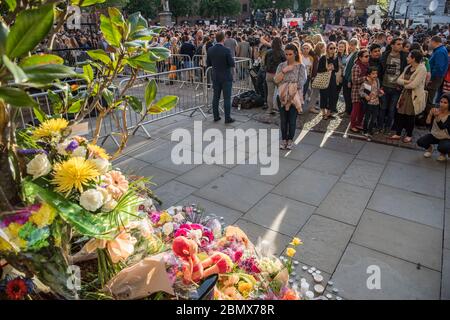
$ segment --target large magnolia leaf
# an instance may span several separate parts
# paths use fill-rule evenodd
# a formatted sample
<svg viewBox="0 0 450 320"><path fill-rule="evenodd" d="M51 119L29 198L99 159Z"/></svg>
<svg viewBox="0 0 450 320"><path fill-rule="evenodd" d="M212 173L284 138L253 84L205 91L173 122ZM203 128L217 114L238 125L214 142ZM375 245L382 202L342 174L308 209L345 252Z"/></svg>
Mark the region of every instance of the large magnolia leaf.
<svg viewBox="0 0 450 320"><path fill-rule="evenodd" d="M3 62L8 69L10 71L14 78L15 83L22 83L28 80L27 76L26 75L22 69L18 65L11 61L9 59L6 55L3 55L2 58Z"/></svg>
<svg viewBox="0 0 450 320"><path fill-rule="evenodd" d="M138 12L131 14L128 18L128 22L130 23L131 29L131 33L133 33L139 30L148 28L148 24L146 19L143 17L142 16L140 12Z"/></svg>
<svg viewBox="0 0 450 320"><path fill-rule="evenodd" d="M4 23L0 21L0 55L2 55L5 53L6 47L7 38L9 33L9 29L8 28Z"/></svg>
<svg viewBox="0 0 450 320"><path fill-rule="evenodd" d="M155 100L157 92L157 87L156 82L153 78L148 84L146 87L145 92L145 103L147 107Z"/></svg>
<svg viewBox="0 0 450 320"><path fill-rule="evenodd" d="M129 104L134 111L138 113L141 113L143 109L142 102L136 97L132 96L128 96L126 97L127 99Z"/></svg>
<svg viewBox="0 0 450 320"><path fill-rule="evenodd" d="M29 79L30 82L39 83L50 83L57 79L71 78L76 77L80 77L80 75L76 73L73 69L67 66L54 64L49 64L47 65L39 65L23 68L25 73Z"/></svg>
<svg viewBox="0 0 450 320"><path fill-rule="evenodd" d="M178 96L170 96L170 95L164 97L154 104L154 105L163 109L166 111L168 111L175 107L178 104L179 98Z"/></svg>
<svg viewBox="0 0 450 320"><path fill-rule="evenodd" d="M35 54L37 55L33 55L26 57L21 61L19 65L23 68L24 67L28 67L37 65L56 64L62 64L64 63L64 59L56 55L50 54Z"/></svg>
<svg viewBox="0 0 450 320"><path fill-rule="evenodd" d="M31 98L26 92L22 90L17 88L7 87L0 87L0 100L2 100L8 104L9 104L16 107L33 107L37 105L36 101Z"/></svg>
<svg viewBox="0 0 450 320"><path fill-rule="evenodd" d="M155 47L153 48L149 48L149 53L153 56L156 61L160 61L165 60L170 57L170 50L166 48L162 47Z"/></svg>
<svg viewBox="0 0 450 320"><path fill-rule="evenodd" d="M100 22L100 27L104 37L108 44L112 46L117 48L120 47L121 42L122 38L122 35L117 25L113 23L112 19L111 18L101 14L100 18L101 24Z"/></svg>
<svg viewBox="0 0 450 320"><path fill-rule="evenodd" d="M95 60L100 61L106 65L108 65L112 62L110 57L109 56L104 50L100 49L95 49L97 50L93 50L87 51L87 53L91 58Z"/></svg>
<svg viewBox="0 0 450 320"><path fill-rule="evenodd" d="M36 47L47 35L53 25L54 17L54 4L47 4L35 9L27 10L20 12L17 16L14 24L11 28L6 44L6 54L10 59L22 56Z"/></svg>
<svg viewBox="0 0 450 320"><path fill-rule="evenodd" d="M81 7L85 7L95 5L93 4L98 4L103 3L107 0L72 0L71 3L72 5L76 6L80 6L80 2L81 3Z"/></svg>
<svg viewBox="0 0 450 320"><path fill-rule="evenodd" d="M83 235L99 239L112 240L117 234L120 226L117 225L115 220L111 218L108 214L97 215L87 211L77 204L68 200L59 194L54 192L39 185L35 182L26 179L22 184L23 191L27 199L38 198L57 210L58 215L66 222L72 226L78 232ZM123 221L127 220L125 216Z"/></svg>

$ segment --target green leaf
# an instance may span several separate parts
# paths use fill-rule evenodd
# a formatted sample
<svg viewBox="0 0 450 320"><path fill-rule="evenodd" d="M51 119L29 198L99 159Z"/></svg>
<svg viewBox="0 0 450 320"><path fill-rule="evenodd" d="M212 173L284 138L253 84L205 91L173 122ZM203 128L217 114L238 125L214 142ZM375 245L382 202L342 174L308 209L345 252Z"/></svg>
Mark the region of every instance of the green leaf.
<svg viewBox="0 0 450 320"><path fill-rule="evenodd" d="M153 55L157 61L160 61L168 59L170 56L170 50L166 48L160 47L156 47L152 48L149 48L149 53L153 54Z"/></svg>
<svg viewBox="0 0 450 320"><path fill-rule="evenodd" d="M37 105L36 101L29 96L26 92L22 90L17 88L7 87L0 87L0 99L4 101L6 103L16 107L33 107Z"/></svg>
<svg viewBox="0 0 450 320"><path fill-rule="evenodd" d="M125 28L125 20L122 14L118 9L113 7L109 7L108 10L108 14L112 23L117 26L123 28L121 29Z"/></svg>
<svg viewBox="0 0 450 320"><path fill-rule="evenodd" d="M96 49L98 50L93 50L87 51L87 53L91 58L95 60L100 61L106 65L108 65L112 62L110 57L109 56L105 51L101 49Z"/></svg>
<svg viewBox="0 0 450 320"><path fill-rule="evenodd" d="M71 78L80 77L80 75L76 73L73 69L67 66L61 65L51 64L46 65L40 65L27 67L23 69L25 73L28 77L30 82L39 83L50 83L57 79Z"/></svg>
<svg viewBox="0 0 450 320"><path fill-rule="evenodd" d="M56 55L50 54L35 54L37 55L32 55L24 58L19 64L22 68L24 67L28 67L37 65L56 64L62 64L64 63L64 59Z"/></svg>
<svg viewBox="0 0 450 320"><path fill-rule="evenodd" d="M145 103L147 107L150 106L156 97L157 91L157 87L156 82L153 78L148 84L146 87L145 92Z"/></svg>
<svg viewBox="0 0 450 320"><path fill-rule="evenodd" d="M133 47L144 48L146 47L148 42L147 41L137 40L132 40L134 41L129 41L124 43L124 46L127 47Z"/></svg>
<svg viewBox="0 0 450 320"><path fill-rule="evenodd" d="M46 119L47 118L46 115L42 110L39 105L37 105L33 108L33 112L35 116L39 121L41 123L43 123Z"/></svg>
<svg viewBox="0 0 450 320"><path fill-rule="evenodd" d="M102 91L102 96L105 100L108 106L111 106L113 104L114 96L110 89L106 89Z"/></svg>
<svg viewBox="0 0 450 320"><path fill-rule="evenodd" d="M110 17L108 17L102 14L100 17L100 28L107 43L116 48L120 47L122 36L117 25L114 24Z"/></svg>
<svg viewBox="0 0 450 320"><path fill-rule="evenodd" d="M52 105L53 113L58 114L59 114L62 112L63 106L63 102L60 96L52 91L48 89L47 94L47 95L49 99L51 107Z"/></svg>
<svg viewBox="0 0 450 320"><path fill-rule="evenodd" d="M155 37L159 36L159 34L152 31L153 30L147 29L140 29L142 30L138 30L131 34L130 38L134 40L151 40Z"/></svg>
<svg viewBox="0 0 450 320"><path fill-rule="evenodd" d="M93 81L94 77L94 73L92 67L90 65L87 65L83 66L83 73L86 77L88 81L88 83L91 83Z"/></svg>
<svg viewBox="0 0 450 320"><path fill-rule="evenodd" d="M164 111L168 111L175 107L178 103L179 99L179 97L175 96L166 96L164 97L154 104L154 106L158 107L164 110Z"/></svg>
<svg viewBox="0 0 450 320"><path fill-rule="evenodd" d="M3 62L7 68L11 73L13 75L15 83L21 83L25 82L29 79L28 78L22 69L16 64L10 60L9 59L6 55L3 55L2 58Z"/></svg>
<svg viewBox="0 0 450 320"><path fill-rule="evenodd" d="M107 0L84 0L82 3L81 7L85 7L94 5L95 4L100 4L105 2ZM72 0L71 3L71 4L75 6L79 6L79 5L82 0Z"/></svg>
<svg viewBox="0 0 450 320"><path fill-rule="evenodd" d="M129 59L127 62L127 64L136 69L142 69L147 72L151 73L155 73L157 72L156 63L154 62L150 62L135 60Z"/></svg>
<svg viewBox="0 0 450 320"><path fill-rule="evenodd" d="M74 102L69 108L67 111L67 113L71 114L78 113L80 111L82 104L83 101L81 100L77 100L79 101Z"/></svg>
<svg viewBox="0 0 450 320"><path fill-rule="evenodd" d="M9 8L9 12L10 10L11 12L15 10L17 5L17 4L16 0L5 0L5 1L7 4Z"/></svg>
<svg viewBox="0 0 450 320"><path fill-rule="evenodd" d="M147 20L143 17L142 16L140 12L138 12L131 14L128 18L128 22L130 23L131 29L131 33L133 33L141 29L145 29L149 27L148 26Z"/></svg>
<svg viewBox="0 0 450 320"><path fill-rule="evenodd" d="M127 98L129 104L135 112L140 113L141 113L143 109L142 102L137 98L133 96L129 96L125 97Z"/></svg>
<svg viewBox="0 0 450 320"><path fill-rule="evenodd" d="M47 35L53 25L54 17L54 4L47 4L35 9L27 10L20 12L17 16L14 24L11 28L6 44L6 53L8 57L12 59L23 55L35 48Z"/></svg>
<svg viewBox="0 0 450 320"><path fill-rule="evenodd" d="M23 191L27 198L37 197L38 198L52 207L57 210L58 215L67 223L71 225L76 231L85 236L97 238L97 239L112 240L117 235L120 226L108 215L93 214L85 210L77 204L68 200L61 195L52 191L50 186L41 186L37 180L33 182L29 180L25 180L22 184ZM127 214L123 214L121 218L124 222L128 219Z"/></svg>
<svg viewBox="0 0 450 320"><path fill-rule="evenodd" d="M9 29L8 28L4 23L0 21L0 55L2 55L5 53L6 47L7 38L9 33Z"/></svg>

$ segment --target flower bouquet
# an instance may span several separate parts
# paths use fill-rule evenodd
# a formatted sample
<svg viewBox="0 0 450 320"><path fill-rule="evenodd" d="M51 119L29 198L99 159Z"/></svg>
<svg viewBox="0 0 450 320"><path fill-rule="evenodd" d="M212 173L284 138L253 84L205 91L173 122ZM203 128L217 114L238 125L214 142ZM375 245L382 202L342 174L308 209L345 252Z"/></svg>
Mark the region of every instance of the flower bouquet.
<svg viewBox="0 0 450 320"><path fill-rule="evenodd" d="M19 132L18 154L22 155L19 164L25 167L26 176L22 177L22 200L28 207L4 213L0 221L0 257L3 257L17 269L29 275L36 275L44 284L48 285L57 296L69 299L76 298L76 293L67 289L69 278L73 276L68 270L69 262L74 265L80 258L80 252L72 252L79 246L83 246L82 253L96 255L98 263L98 277L100 282L96 287L101 287L122 268L146 255L158 252L160 247L154 237L149 220L143 210L154 210L153 195L149 189L149 181L137 177L127 178L121 171L113 170L106 151L81 137L72 136L67 121L61 118L54 118L44 122L36 129Z"/></svg>

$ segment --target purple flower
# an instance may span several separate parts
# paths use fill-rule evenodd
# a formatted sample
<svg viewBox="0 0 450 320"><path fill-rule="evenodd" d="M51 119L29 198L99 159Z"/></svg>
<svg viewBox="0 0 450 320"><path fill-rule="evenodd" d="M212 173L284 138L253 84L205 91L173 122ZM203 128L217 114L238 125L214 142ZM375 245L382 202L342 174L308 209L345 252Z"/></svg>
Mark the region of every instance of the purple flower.
<svg viewBox="0 0 450 320"><path fill-rule="evenodd" d="M46 150L40 149L22 149L18 150L18 153L24 155L32 155L44 153L48 155L48 152Z"/></svg>
<svg viewBox="0 0 450 320"><path fill-rule="evenodd" d="M150 216L150 218L153 224L157 224L159 222L160 218L160 213L158 212L152 212Z"/></svg>
<svg viewBox="0 0 450 320"><path fill-rule="evenodd" d="M38 204L37 205L33 205L18 211L14 214L5 217L0 223L0 228L4 228L8 227L11 223L16 223L22 225L23 225L28 222L29 218L33 212L38 211L42 205Z"/></svg>
<svg viewBox="0 0 450 320"><path fill-rule="evenodd" d="M79 143L75 140L74 140L70 142L68 146L67 146L65 150L68 152L72 152L79 147Z"/></svg>

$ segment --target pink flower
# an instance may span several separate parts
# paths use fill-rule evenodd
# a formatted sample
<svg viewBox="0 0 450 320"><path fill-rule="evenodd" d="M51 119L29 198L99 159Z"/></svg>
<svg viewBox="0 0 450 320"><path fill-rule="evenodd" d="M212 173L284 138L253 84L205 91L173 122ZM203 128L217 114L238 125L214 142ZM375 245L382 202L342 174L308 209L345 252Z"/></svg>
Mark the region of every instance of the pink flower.
<svg viewBox="0 0 450 320"><path fill-rule="evenodd" d="M205 247L211 243L214 239L213 233L208 229L199 224L182 224L179 228L175 233L175 238L180 237L178 236L183 236L196 241L201 247Z"/></svg>
<svg viewBox="0 0 450 320"><path fill-rule="evenodd" d="M153 224L157 224L159 222L161 213L159 212L152 212L150 216L150 220L151 220Z"/></svg>

